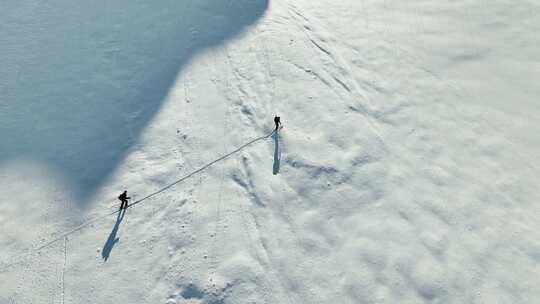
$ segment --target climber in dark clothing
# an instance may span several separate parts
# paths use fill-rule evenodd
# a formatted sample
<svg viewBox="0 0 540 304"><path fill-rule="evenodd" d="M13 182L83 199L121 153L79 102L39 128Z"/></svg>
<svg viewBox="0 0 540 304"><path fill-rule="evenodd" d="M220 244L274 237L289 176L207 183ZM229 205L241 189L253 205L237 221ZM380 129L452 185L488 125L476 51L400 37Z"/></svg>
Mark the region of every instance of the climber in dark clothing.
<svg viewBox="0 0 540 304"><path fill-rule="evenodd" d="M123 209L127 209L128 205L128 199L130 199L131 198L127 196L127 191L124 191L118 198L121 202L120 210Z"/></svg>
<svg viewBox="0 0 540 304"><path fill-rule="evenodd" d="M280 118L281 117L276 116L274 117L275 127L275 131L277 131L279 126L281 125Z"/></svg>

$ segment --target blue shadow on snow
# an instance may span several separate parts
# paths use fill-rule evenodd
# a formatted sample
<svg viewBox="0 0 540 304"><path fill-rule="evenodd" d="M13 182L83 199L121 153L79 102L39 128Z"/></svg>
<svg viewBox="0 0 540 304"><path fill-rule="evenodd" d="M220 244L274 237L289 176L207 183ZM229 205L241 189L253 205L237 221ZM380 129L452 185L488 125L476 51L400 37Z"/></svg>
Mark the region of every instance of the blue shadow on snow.
<svg viewBox="0 0 540 304"><path fill-rule="evenodd" d="M107 261L114 246L119 240L120 239L116 236L120 225L125 215L127 209L123 209L118 212L118 213L116 221L114 226L108 237L108 238L103 248L101 253L104 260L105 261Z"/></svg>
<svg viewBox="0 0 540 304"><path fill-rule="evenodd" d="M273 174L276 175L279 173L280 169L281 152L279 144L279 132L277 131L276 130L272 136L274 140L274 153L273 170Z"/></svg>
<svg viewBox="0 0 540 304"><path fill-rule="evenodd" d="M0 65L3 71L0 75L0 137L3 141L0 150L0 164L16 158L30 159L45 163L59 172L69 181L80 206L85 206L92 195L116 168L145 127L160 108L165 97L183 66L198 52L220 44L240 33L263 15L268 6L268 0L162 0L148 1L118 0L74 1L70 0L46 1L27 1L5 0L0 11L0 25L2 29L2 47L0 51Z"/></svg>

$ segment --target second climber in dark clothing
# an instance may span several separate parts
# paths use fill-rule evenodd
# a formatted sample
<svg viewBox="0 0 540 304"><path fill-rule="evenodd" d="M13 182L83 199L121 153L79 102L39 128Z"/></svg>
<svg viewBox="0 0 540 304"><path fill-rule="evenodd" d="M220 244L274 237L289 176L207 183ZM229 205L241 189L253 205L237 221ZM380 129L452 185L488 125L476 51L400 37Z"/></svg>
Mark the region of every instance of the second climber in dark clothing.
<svg viewBox="0 0 540 304"><path fill-rule="evenodd" d="M118 198L121 202L120 210L125 209L127 209L128 205L128 199L130 199L131 198L127 196L127 191L124 191Z"/></svg>
<svg viewBox="0 0 540 304"><path fill-rule="evenodd" d="M280 119L280 117L276 116L274 118L275 126L275 130L276 132L281 124Z"/></svg>

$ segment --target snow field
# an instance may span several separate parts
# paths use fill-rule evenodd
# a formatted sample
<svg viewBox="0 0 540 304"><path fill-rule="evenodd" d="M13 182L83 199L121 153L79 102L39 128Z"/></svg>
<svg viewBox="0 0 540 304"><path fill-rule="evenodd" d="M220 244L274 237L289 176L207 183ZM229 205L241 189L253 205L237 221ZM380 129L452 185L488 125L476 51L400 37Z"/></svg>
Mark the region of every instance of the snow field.
<svg viewBox="0 0 540 304"><path fill-rule="evenodd" d="M449 3L382 1L271 1L267 10L237 36L201 49L178 71L159 108L129 146L124 158L94 193L85 211L78 208L59 172L31 160L1 164L0 184L10 200L0 202L2 230L0 257L6 264L22 253L59 236L59 240L41 250L31 252L0 271L0 302L35 303L533 303L538 299L540 244L538 236L538 169L533 160L538 151L537 90L534 82L539 53L534 30L539 24L533 17L539 6L526 0L515 6L506 1L460 1ZM126 188L135 202L160 189L167 189L129 208L121 220L107 214L117 208L116 193ZM270 136L273 115L281 115L284 127L277 136ZM196 40L212 31L190 27L189 36ZM62 238L62 234L83 222L90 225ZM224 159L220 157L243 147Z"/></svg>

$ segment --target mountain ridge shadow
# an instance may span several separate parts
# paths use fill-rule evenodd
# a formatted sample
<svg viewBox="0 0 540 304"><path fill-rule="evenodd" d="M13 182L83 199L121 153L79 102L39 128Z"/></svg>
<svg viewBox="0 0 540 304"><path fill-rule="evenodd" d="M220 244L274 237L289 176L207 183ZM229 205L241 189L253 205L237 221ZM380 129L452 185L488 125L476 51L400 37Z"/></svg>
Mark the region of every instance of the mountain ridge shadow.
<svg viewBox="0 0 540 304"><path fill-rule="evenodd" d="M62 173L81 207L85 207L92 195L114 171L159 109L182 68L199 52L218 45L236 36L263 16L268 6L268 0L158 0L150 2L131 0L81 2L60 0L50 3L35 1L22 2L7 0L0 14L3 36L0 63L5 72L0 77L0 137L5 141L0 153L0 164L15 158L27 158L43 162Z"/></svg>

